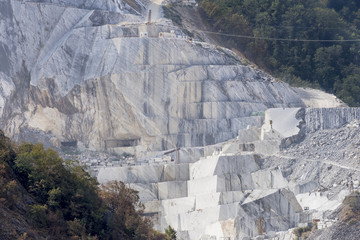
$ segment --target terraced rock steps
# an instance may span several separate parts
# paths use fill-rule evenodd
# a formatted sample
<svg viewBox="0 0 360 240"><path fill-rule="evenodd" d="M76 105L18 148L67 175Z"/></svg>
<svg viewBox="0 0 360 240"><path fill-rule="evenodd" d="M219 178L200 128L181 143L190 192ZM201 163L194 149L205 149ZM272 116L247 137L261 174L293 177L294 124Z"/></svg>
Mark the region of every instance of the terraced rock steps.
<svg viewBox="0 0 360 240"><path fill-rule="evenodd" d="M194 155L204 154L199 158L190 158L180 149L180 157L177 162L145 162L132 166L108 168L101 168L98 175L99 181L119 180L127 183L132 187L138 190L145 207L145 214L152 217L156 227L161 231L170 225L177 230L181 239L211 239L215 237L220 238L241 239L266 234L273 236L275 232L286 231L277 235L291 236L287 229L305 225L314 218L323 219L324 213L328 210L332 211L341 203L341 199L348 193L349 189L342 189L334 200L333 196L313 179L298 181L291 177L292 172L281 162L277 165L270 165L266 162L268 158L273 159L277 157L281 159L285 149L295 145L314 129L313 116L321 112L324 117L320 122L325 121L317 128L339 127L359 117L355 114L359 109L328 109L278 108L265 111L261 127L251 126L239 131L237 138L219 144L193 149ZM338 113L330 116L325 112ZM295 160L289 158L289 164ZM304 121L310 119L309 123Z"/></svg>

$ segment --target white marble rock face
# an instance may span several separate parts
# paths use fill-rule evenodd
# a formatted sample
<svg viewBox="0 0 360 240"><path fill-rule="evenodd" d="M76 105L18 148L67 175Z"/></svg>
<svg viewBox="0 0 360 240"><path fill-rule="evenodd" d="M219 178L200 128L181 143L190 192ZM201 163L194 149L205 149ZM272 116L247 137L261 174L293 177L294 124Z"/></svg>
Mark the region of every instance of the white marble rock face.
<svg viewBox="0 0 360 240"><path fill-rule="evenodd" d="M286 189L290 184L282 175L281 170L261 170L256 161L256 157L253 153L247 154L241 153L229 155L220 154L200 159L194 163L154 165L146 165L127 167L107 168L101 168L98 175L98 181L103 182L113 179L125 181L133 188L138 190L145 207L145 214L149 216L155 216L154 227L161 231L170 225L178 231L179 239L208 239L230 237L234 239L245 239L259 235L258 225L259 217L262 217L265 232L285 230L295 226L299 221L299 217L302 210L293 193Z"/></svg>
<svg viewBox="0 0 360 240"><path fill-rule="evenodd" d="M326 130L340 133L345 144L350 146L345 151L354 150L354 143L358 142L359 108L316 109L292 108L276 108L265 111L264 124L259 128L251 127L239 131L237 138L216 145L203 147L203 156L191 162L186 159L187 155L181 155L178 163L171 162L156 164L151 161L141 166L105 167L100 169L97 177L100 183L113 179L124 181L140 192L140 199L144 202L146 215L153 217L155 228L161 231L170 225L177 230L179 239L255 239L264 237L268 239L292 239L292 228L305 226L314 219L321 219L321 227L326 227L326 222L337 222L327 219L329 212L334 211L342 202L345 196L350 192L346 184L351 176L355 179L359 178L358 162L354 162L354 166L349 166L349 160L358 154L354 152L348 155L348 159L340 159L336 156L327 160L311 157L314 152L321 155L334 155L329 150L336 152L342 148L334 135L327 135ZM314 146L314 138L327 138L326 143L333 141L332 145L324 149L324 143L320 142L321 147L314 151L309 147L296 147L301 144ZM290 148L282 149L284 139L294 141ZM303 158L304 148L310 158ZM324 131L317 134L313 127ZM353 186L358 187L359 181L355 180ZM284 118L279 118L279 111ZM296 155L286 155L293 152ZM272 119L272 126L268 125ZM249 137L251 131L254 135Z"/></svg>
<svg viewBox="0 0 360 240"><path fill-rule="evenodd" d="M1 72L0 110L1 116L1 128L13 138L29 140L36 138L46 140L55 146L60 146L60 142L77 141L78 146L91 149L116 151L119 146L111 146L105 142L137 139L136 153L148 150L162 150L177 147L201 146L224 141L235 137L240 129L246 128L249 123L260 124L259 116L249 117L254 112L261 112L270 107L300 107L304 105L297 93L285 83L275 82L271 77L260 71L243 65L228 54L215 48L204 48L199 44L193 44L182 38L159 38L159 32L169 32L173 30L179 36L184 36L181 31L166 21L146 25L143 16L120 7L123 2L103 1L103 5L90 6L87 1L80 7L77 1L63 1L27 2L2 0L1 22L0 27L7 33L0 36L2 66L7 66ZM148 37L140 38L140 32L148 32Z"/></svg>

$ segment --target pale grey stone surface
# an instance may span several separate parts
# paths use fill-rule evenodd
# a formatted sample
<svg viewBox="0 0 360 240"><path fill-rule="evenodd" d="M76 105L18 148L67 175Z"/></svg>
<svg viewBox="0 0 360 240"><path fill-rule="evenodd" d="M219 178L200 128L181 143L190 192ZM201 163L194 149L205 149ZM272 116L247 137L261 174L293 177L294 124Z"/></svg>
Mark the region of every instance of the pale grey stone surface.
<svg viewBox="0 0 360 240"><path fill-rule="evenodd" d="M293 193L285 189L289 184L279 169L269 170L271 169L261 170L259 165L260 161L256 155L249 153L224 154L221 152L201 159L193 163L154 165L150 161L148 165L143 165L130 167L102 168L99 173L98 179L101 183L112 178L125 180L134 188L140 191L141 200L145 202L145 213L153 215L155 226L159 231L170 225L176 229L184 239L210 239L214 237L231 237L235 239L242 239L258 235L258 222L261 217L266 232L273 231L286 230L299 222L301 209Z"/></svg>
<svg viewBox="0 0 360 240"><path fill-rule="evenodd" d="M360 118L360 108L346 108L343 107L339 108L310 108L306 109L305 121L306 123L306 132L314 132L318 130L329 129L339 128L344 126L352 121Z"/></svg>
<svg viewBox="0 0 360 240"><path fill-rule="evenodd" d="M128 11L128 12L140 14L144 8L143 3L140 1L134 1L134 3L137 6L133 8L126 3L126 1L118 0L103 0L99 1L89 0L37 0L27 0L28 3L38 3L55 5L65 7L76 7L76 8L103 10L111 12L119 12Z"/></svg>
<svg viewBox="0 0 360 240"><path fill-rule="evenodd" d="M289 120L282 119L283 128L276 128L278 133L271 136L271 140L259 140L261 131L268 131L267 127L251 128L240 130L238 138L222 143L204 147L202 152L198 147L194 151L205 155L193 163L180 159L184 166L188 165L188 173L187 178L180 181L170 176L172 183L165 182L157 183L160 194L158 198L150 200L148 211L159 217L154 224L159 229L163 229L169 224L177 229L180 236L184 239L211 239L215 237L230 237L234 239L250 239L259 235L259 221L267 238L291 239L291 228L304 225L313 218L326 219L330 212L337 208L348 193L349 177L354 181L354 187L359 188L360 169L357 160L359 153L358 149L353 146L359 139L359 121L356 113L358 109L351 109L295 109L285 109L281 112L292 112L283 116ZM293 142L287 147L282 146L284 131L288 132L290 124L295 130L293 134L302 135L302 138L293 138ZM324 118L315 125L311 122L314 115L320 112ZM320 131L302 133L308 126L316 126ZM252 151L242 147L245 144L255 144ZM295 115L297 123L303 122L301 126L293 125ZM248 132L253 132L257 137L247 137ZM285 140L293 136L286 135ZM105 169L103 174L110 172ZM327 115L327 110L333 114ZM159 203L156 199L162 199Z"/></svg>
<svg viewBox="0 0 360 240"><path fill-rule="evenodd" d="M250 124L255 125L260 124L261 117L250 115L254 112L261 112L270 107L300 107L304 105L297 93L286 84L274 81L270 76L249 66L244 66L223 50L219 50L214 47L205 48L187 41L181 31L167 21L160 19L152 24L145 24L144 16L127 10L125 2L119 1L61 1L53 0L32 2L12 1L2 1L1 23L0 52L3 69L1 74L2 90L0 97L1 128L12 138L28 140L38 131L51 135L51 145L60 147L61 142L77 141L79 147L97 150L104 150L122 153L126 151L139 156L150 150L163 150L178 147L188 147L201 146L222 142L235 137L240 129L244 129ZM139 146L126 149L119 147L106 148L106 140L139 139ZM178 38L158 38L159 32L170 32L172 29ZM145 31L149 37L139 37Z"/></svg>

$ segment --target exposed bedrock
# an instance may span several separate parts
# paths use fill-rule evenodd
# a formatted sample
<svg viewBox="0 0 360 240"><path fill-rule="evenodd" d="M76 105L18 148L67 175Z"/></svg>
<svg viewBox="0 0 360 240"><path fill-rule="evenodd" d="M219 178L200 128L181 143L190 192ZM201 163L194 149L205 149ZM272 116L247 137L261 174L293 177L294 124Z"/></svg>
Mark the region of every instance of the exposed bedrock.
<svg viewBox="0 0 360 240"><path fill-rule="evenodd" d="M293 108L274 108L265 111L263 125L259 127L250 127L240 130L236 138L225 142L200 148L189 148L197 152L197 158L184 154L184 149L179 149L180 155L176 161L172 161L165 156L130 166L125 164L117 167L100 167L97 178L102 183L112 180L123 181L139 191L140 198L145 206L145 215L152 217L156 229L163 230L169 225L177 229L179 239L249 239L265 234L268 239L276 239L283 233L285 239L291 239L291 228L305 226L314 219L328 222L327 216L340 205L349 190L350 179L354 180L354 187L359 188L358 149L354 148L359 138L358 130L359 124L358 108L315 109ZM321 112L321 117L316 118L317 131L313 130L314 123L313 117Z"/></svg>
<svg viewBox="0 0 360 240"><path fill-rule="evenodd" d="M305 121L306 123L306 132L314 132L318 130L331 129L340 128L354 120L360 118L360 108L348 108L342 107L344 108L312 108L306 109Z"/></svg>
<svg viewBox="0 0 360 240"><path fill-rule="evenodd" d="M250 125L260 126L263 117L255 114L272 107L300 107L305 106L297 93L285 83L277 82L264 73L249 66L243 65L227 51L189 42L181 31L166 21L149 24L142 23L142 17L122 11L103 11L101 7L83 7L65 7L56 1L49 1L45 4L37 2L2 1L5 11L1 12L2 23L0 27L7 33L0 36L2 66L9 66L1 72L1 127L13 138L26 140L41 139L51 145L59 146L63 143L76 141L79 147L120 152L127 151L136 154L150 150L161 150L176 147L202 146L224 141L235 137L238 131ZM159 32L168 32L170 37L159 37Z"/></svg>
<svg viewBox="0 0 360 240"><path fill-rule="evenodd" d="M282 175L280 170L261 170L258 164L256 155L248 154L222 155L220 154L201 159L192 164L141 165L125 167L101 168L98 176L99 182L105 182L109 180L120 180L126 182L133 188L139 190L140 197L145 205L145 214L153 217L156 229L162 230L170 225L177 229L180 239L213 239L210 237L231 237L231 239L241 239L256 236L264 232L284 230L295 226L301 219L301 208L292 192L285 189L289 183Z"/></svg>

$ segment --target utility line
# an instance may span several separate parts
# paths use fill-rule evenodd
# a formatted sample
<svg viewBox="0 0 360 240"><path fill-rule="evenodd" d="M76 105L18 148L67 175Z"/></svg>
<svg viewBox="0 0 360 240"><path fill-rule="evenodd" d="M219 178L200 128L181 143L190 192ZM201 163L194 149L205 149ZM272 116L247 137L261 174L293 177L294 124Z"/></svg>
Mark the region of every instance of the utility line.
<svg viewBox="0 0 360 240"><path fill-rule="evenodd" d="M252 27L258 27L256 28L267 27L284 28L304 29L322 30L337 30L341 29L344 30L345 26L341 27L326 27L306 26L300 26L288 25L270 24L247 24L247 26Z"/></svg>
<svg viewBox="0 0 360 240"><path fill-rule="evenodd" d="M301 42L360 42L360 39L340 39L336 40L334 39L322 39L324 40L318 39L299 39L281 38L261 37L252 36L242 35L230 34L215 32L199 30L195 29L190 29L192 30L205 33L220 35L225 36L235 37L239 38L254 39L262 40L279 41Z"/></svg>
<svg viewBox="0 0 360 240"><path fill-rule="evenodd" d="M256 28L267 27L284 28L304 29L322 30L340 30L338 29L345 30L343 29L347 26L337 27L329 27L323 26L325 27L307 26L300 26L290 25L272 24L266 24L248 23L247 21L246 26L251 27L258 27ZM207 18L207 20L214 20L211 18Z"/></svg>
<svg viewBox="0 0 360 240"><path fill-rule="evenodd" d="M284 28L288 28L301 29L305 29L322 30L337 30L341 29L344 30L344 27L309 27L311 26L305 27L300 26L286 25L267 25L263 24L263 25L252 24L247 26L258 27L267 27Z"/></svg>

